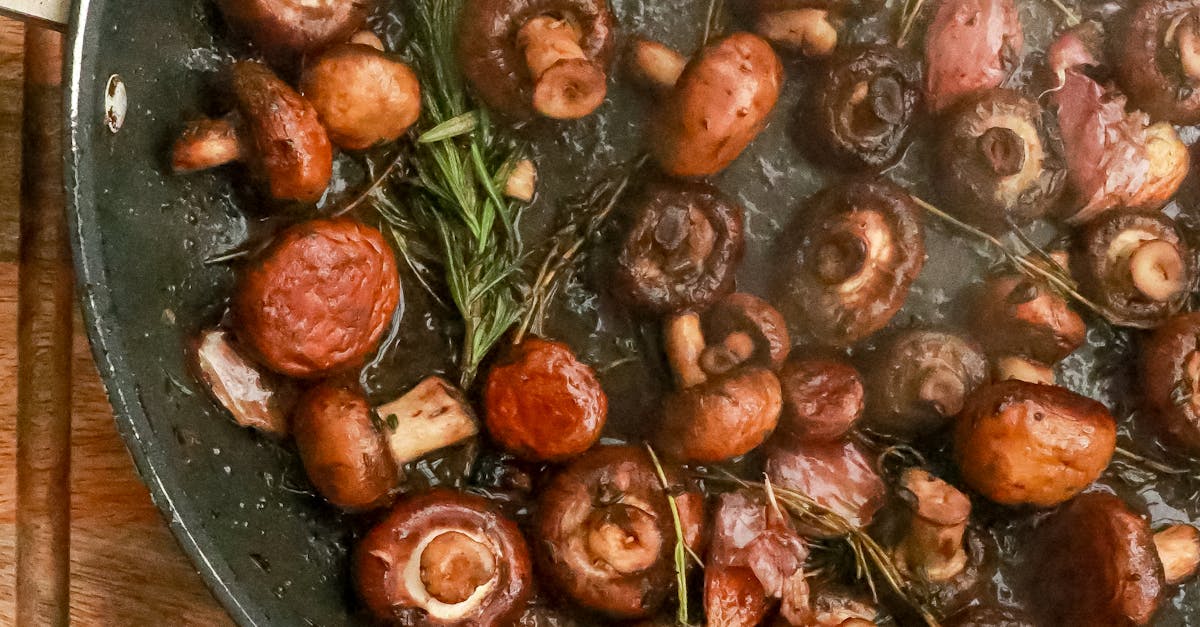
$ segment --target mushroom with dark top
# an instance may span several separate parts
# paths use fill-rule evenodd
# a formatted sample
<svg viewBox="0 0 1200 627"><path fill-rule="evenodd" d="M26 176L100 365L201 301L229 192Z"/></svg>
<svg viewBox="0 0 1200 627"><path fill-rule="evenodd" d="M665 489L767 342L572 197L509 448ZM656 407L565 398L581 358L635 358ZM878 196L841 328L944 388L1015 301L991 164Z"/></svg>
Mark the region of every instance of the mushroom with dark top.
<svg viewBox="0 0 1200 627"><path fill-rule="evenodd" d="M747 366L717 377L710 378L700 385L675 391L664 400L663 421L658 438L664 451L676 458L697 462L717 462L745 454L762 444L776 427L782 406L780 383L775 374L766 368Z"/></svg>
<svg viewBox="0 0 1200 627"><path fill-rule="evenodd" d="M902 306L925 261L924 237L920 211L906 190L884 179L869 178L852 180L824 190L812 199L789 228L785 258L781 259L776 300L796 336L808 336L821 345L847 346L863 339L884 327Z"/></svg>
<svg viewBox="0 0 1200 627"><path fill-rule="evenodd" d="M799 109L798 140L815 158L833 165L849 168L883 168L895 162L900 156L907 142L920 100L920 77L917 62L907 57L905 52L893 47L875 45L842 48L827 61L818 75L810 102Z"/></svg>
<svg viewBox="0 0 1200 627"><path fill-rule="evenodd" d="M883 432L908 437L927 434L940 430L962 409L966 397L988 379L988 363L981 350L972 342L961 335L939 330L908 330L895 335L872 359L872 366L867 373L867 424Z"/></svg>
<svg viewBox="0 0 1200 627"><path fill-rule="evenodd" d="M1035 101L1008 89L994 89L969 97L948 111L937 142L935 183L951 208L967 221L992 231L1003 231L1012 226L1020 226L1044 215L1061 191L1063 171L1042 120L1042 110Z"/></svg>
<svg viewBox="0 0 1200 627"><path fill-rule="evenodd" d="M984 386L971 395L957 421L954 439L954 456L963 479L972 488L994 502L1007 505L1053 506L1070 499L1096 480L1108 465L1116 447L1116 424L1111 414L1102 404L1060 387L1010 380Z"/></svg>
<svg viewBox="0 0 1200 627"><path fill-rule="evenodd" d="M379 619L396 624L478 625L482 627L509 625L522 613L533 588L533 575L528 548L516 524L501 514L494 504L480 497L445 489L439 489L404 500L394 506L367 534L355 549L353 564L356 589L370 611Z"/></svg>
<svg viewBox="0 0 1200 627"><path fill-rule="evenodd" d="M1144 400L1148 410L1142 416L1170 439L1168 443L1191 455L1200 455L1200 313L1185 313L1170 318L1145 341L1141 348L1139 373Z"/></svg>
<svg viewBox="0 0 1200 627"><path fill-rule="evenodd" d="M765 471L773 485L802 493L821 505L840 515L856 527L867 527L884 503L886 488L875 467L873 459L856 443L849 438L830 442L814 442L782 434L772 440L766 450ZM802 526L798 530L805 536L821 537L821 532Z"/></svg>
<svg viewBox="0 0 1200 627"><path fill-rule="evenodd" d="M397 139L417 121L421 106L420 87L415 73L405 64L369 45L346 43L327 50L305 68L300 80L301 91L317 112L332 141L343 149L360 150Z"/></svg>
<svg viewBox="0 0 1200 627"><path fill-rule="evenodd" d="M1016 5L1012 0L945 0L939 4L925 36L925 84L926 102L932 111L941 112L967 96L998 87L1014 72L1020 61L1024 39Z"/></svg>
<svg viewBox="0 0 1200 627"><path fill-rule="evenodd" d="M1078 231L1072 256L1072 269L1084 294L1127 324L1142 327L1155 327L1183 308L1196 280L1196 272L1193 253L1174 221L1162 213L1117 209L1108 212L1087 224L1084 229Z"/></svg>
<svg viewBox="0 0 1200 627"><path fill-rule="evenodd" d="M667 357L680 388L692 387L704 382L710 377L719 377L745 366L759 366L777 370L786 358L790 349L790 339L783 316L767 302L755 296L744 293L734 293L719 301L702 315L689 312L670 317L665 323L664 339Z"/></svg>
<svg viewBox="0 0 1200 627"><path fill-rule="evenodd" d="M804 357L798 353L787 360L778 374L782 388L783 406L777 432L812 441L831 441L841 439L862 417L865 404L865 392L861 376L853 366L842 359L834 357Z"/></svg>
<svg viewBox="0 0 1200 627"><path fill-rule="evenodd" d="M363 26L376 5L375 0L218 0L217 3L224 17L234 29L251 40L260 49L275 60L288 62L307 53L317 52L329 45L344 42Z"/></svg>
<svg viewBox="0 0 1200 627"><path fill-rule="evenodd" d="M485 103L493 109L516 118L529 118L536 114L558 119L572 119L587 116L600 106L607 92L607 72L613 58L615 19L606 0L468 0L458 21L457 56L466 77Z"/></svg>
<svg viewBox="0 0 1200 627"><path fill-rule="evenodd" d="M639 447L608 446L597 448L580 457L556 475L540 493L534 521L535 553L546 579L582 607L616 618L631 619L652 615L673 591L675 576L673 556L677 536L667 494L675 495L685 542L697 551L703 534L703 496L678 480L673 469L667 469L670 491L665 490L647 451Z"/></svg>
<svg viewBox="0 0 1200 627"><path fill-rule="evenodd" d="M1083 345L1087 329L1084 319L1070 307L1069 302L1044 283L1016 274L1002 274L987 280L978 299L973 319L974 334L989 352L996 355L1010 355L1027 356L1038 362L1054 364Z"/></svg>
<svg viewBox="0 0 1200 627"><path fill-rule="evenodd" d="M1135 105L1157 119L1184 125L1200 123L1200 2L1193 0L1143 0L1134 4L1124 18L1116 21L1117 31L1113 38L1116 60L1116 77Z"/></svg>
<svg viewBox="0 0 1200 627"><path fill-rule="evenodd" d="M193 343L194 369L214 399L231 414L238 425L251 428L274 437L283 437L289 434L289 416L295 401L295 391L288 381L263 368L246 357L229 332L218 329L204 331Z"/></svg>

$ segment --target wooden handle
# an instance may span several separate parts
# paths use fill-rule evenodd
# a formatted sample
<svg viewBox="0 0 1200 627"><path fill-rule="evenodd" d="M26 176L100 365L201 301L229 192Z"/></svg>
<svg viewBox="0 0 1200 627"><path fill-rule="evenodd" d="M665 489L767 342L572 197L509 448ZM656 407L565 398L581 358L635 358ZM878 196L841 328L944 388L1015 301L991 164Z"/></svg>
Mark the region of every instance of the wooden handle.
<svg viewBox="0 0 1200 627"><path fill-rule="evenodd" d="M17 508L17 626L32 627L67 625L69 621L70 437L73 277L67 245L62 160L62 35L40 27L27 26L25 41L25 71L22 145L23 167L21 208L18 327Z"/></svg>

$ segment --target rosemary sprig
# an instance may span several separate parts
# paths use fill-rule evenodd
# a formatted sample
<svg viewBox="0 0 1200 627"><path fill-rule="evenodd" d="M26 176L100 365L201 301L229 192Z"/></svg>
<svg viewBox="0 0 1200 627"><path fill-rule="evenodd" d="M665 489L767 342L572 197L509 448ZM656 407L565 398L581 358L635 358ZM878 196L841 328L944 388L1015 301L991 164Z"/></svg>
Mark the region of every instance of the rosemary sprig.
<svg viewBox="0 0 1200 627"><path fill-rule="evenodd" d="M896 41L896 46L901 49L906 45L907 41L924 5L924 0L904 0L899 14L899 29Z"/></svg>
<svg viewBox="0 0 1200 627"><path fill-rule="evenodd" d="M677 582L678 605L677 620L682 625L690 625L689 614L689 597L687 581L687 562L689 554L702 569L703 565L699 558L686 543L679 512L678 505L658 456L650 445L646 443L645 447L650 456L667 499L672 516L676 540L673 556Z"/></svg>

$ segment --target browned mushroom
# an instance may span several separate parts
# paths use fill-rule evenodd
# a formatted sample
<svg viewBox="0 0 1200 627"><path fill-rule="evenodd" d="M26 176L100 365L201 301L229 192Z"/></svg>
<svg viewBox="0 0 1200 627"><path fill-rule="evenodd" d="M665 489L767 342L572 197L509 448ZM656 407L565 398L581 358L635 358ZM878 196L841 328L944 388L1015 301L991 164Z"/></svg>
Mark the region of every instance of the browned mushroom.
<svg viewBox="0 0 1200 627"><path fill-rule="evenodd" d="M796 335L804 335L821 344L840 346L852 344L883 328L903 305L911 286L923 267L925 258L924 239L920 210L903 188L883 179L868 178L852 180L824 190L811 200L788 230L786 257L781 260L777 302Z"/></svg>
<svg viewBox="0 0 1200 627"><path fill-rule="evenodd" d="M780 383L775 374L765 368L749 366L709 380L700 385L676 391L665 399L659 440L665 451L678 458L698 462L717 462L745 454L762 444L776 427L782 406Z"/></svg>
<svg viewBox="0 0 1200 627"><path fill-rule="evenodd" d="M673 49L659 42L638 38L631 43L628 56L630 68L636 80L646 87L660 91L667 91L675 86L686 67L687 59Z"/></svg>
<svg viewBox="0 0 1200 627"><path fill-rule="evenodd" d="M1132 511L1116 496L1099 492L1080 495L1044 520L1036 529L1029 550L1031 580L1028 587L1034 610L1049 625L1148 625L1163 597L1164 585L1163 567L1156 553L1151 531L1146 521Z"/></svg>
<svg viewBox="0 0 1200 627"><path fill-rule="evenodd" d="M1188 313L1172 317L1155 331L1142 345L1139 370L1142 390L1148 411L1143 414L1144 419L1155 425L1160 432L1168 436L1171 444L1179 447L1189 454L1200 455L1200 313Z"/></svg>
<svg viewBox="0 0 1200 627"><path fill-rule="evenodd" d="M245 160L257 178L265 182L270 196L275 199L315 203L325 192L332 175L332 148L328 135L312 105L262 63L244 60L233 65L233 89L238 113L224 120L200 120L189 123L173 147L172 165L176 172L190 172L214 167L238 160Z"/></svg>
<svg viewBox="0 0 1200 627"><path fill-rule="evenodd" d="M216 329L203 332L194 342L194 362L197 373L215 400L230 413L238 425L255 429L274 437L285 437L289 431L289 415L295 401L295 391L288 382L256 364L244 355L228 332Z"/></svg>
<svg viewBox="0 0 1200 627"><path fill-rule="evenodd" d="M974 334L991 354L1024 355L1046 364L1054 364L1083 345L1087 329L1085 322L1062 296L1044 284L1017 274L1003 274L987 280L979 297L973 318Z"/></svg>
<svg viewBox="0 0 1200 627"><path fill-rule="evenodd" d="M612 60L615 20L606 0L469 0L458 20L457 57L471 85L489 107L512 117L525 118L538 114L557 119L581 118L591 113L604 101L607 89L607 71Z"/></svg>
<svg viewBox="0 0 1200 627"><path fill-rule="evenodd" d="M681 389L705 382L710 376L721 376L744 366L764 366L776 371L786 358L790 349L790 339L783 316L766 301L747 293L733 293L721 300L701 316L693 313L680 314L667 319L665 329L665 345L668 359Z"/></svg>
<svg viewBox="0 0 1200 627"><path fill-rule="evenodd" d="M744 252L742 209L714 187L700 183L662 182L650 187L634 205L635 213L631 216L632 224L624 236L616 262L614 288L617 295L628 304L644 312L659 315L706 308L733 291L735 272Z"/></svg>
<svg viewBox="0 0 1200 627"><path fill-rule="evenodd" d="M301 91L315 109L334 143L347 150L359 150L397 139L416 122L421 109L421 94L416 75L407 65L368 45L345 43L327 50L305 69L300 81Z"/></svg>
<svg viewBox="0 0 1200 627"><path fill-rule="evenodd" d="M1200 3L1193 0L1142 0L1134 5L1123 19L1115 20L1117 32L1114 38L1117 77L1135 105L1156 119L1186 125L1200 123L1200 12Z"/></svg>
<svg viewBox="0 0 1200 627"><path fill-rule="evenodd" d="M966 397L988 379L988 365L985 356L973 343L964 337L949 332L933 330L909 330L898 334L874 357L872 367L867 374L867 423L882 432L909 437L940 431L961 410Z"/></svg>
<svg viewBox="0 0 1200 627"><path fill-rule="evenodd" d="M1016 68L1020 61L1024 39L1016 5L1012 0L947 0L940 3L925 36L926 84L926 102L934 112L942 111L968 95L999 87Z"/></svg>
<svg viewBox="0 0 1200 627"><path fill-rule="evenodd" d="M650 616L672 592L675 577L673 557L676 534L667 495L648 453L640 447L611 446L596 448L573 461L541 491L534 521L535 554L547 579L579 605L615 618L629 619ZM690 547L698 548L703 528L703 497L681 482L668 470L668 478L677 502L685 540Z"/></svg>
<svg viewBox="0 0 1200 627"><path fill-rule="evenodd" d="M834 3L798 1L779 3L759 3L754 25L755 32L783 50L798 53L807 57L822 57L831 54L838 44L837 18L836 13L829 5Z"/></svg>
<svg viewBox="0 0 1200 627"><path fill-rule="evenodd" d="M780 434L767 446L765 469L773 485L800 492L827 508L837 513L857 527L864 527L870 523L884 502L886 489L871 460L862 448L851 439L829 442L813 442ZM801 527L800 532L807 536L822 537L820 530Z"/></svg>
<svg viewBox="0 0 1200 627"><path fill-rule="evenodd" d="M650 151L659 165L667 174L678 177L701 177L715 174L730 165L765 127L768 116L776 104L784 79L782 64L767 42L752 34L734 33L704 48L691 61L653 118L650 133Z"/></svg>
<svg viewBox="0 0 1200 627"><path fill-rule="evenodd" d="M1162 213L1117 209L1108 212L1087 224L1077 235L1072 261L1072 269L1085 295L1130 325L1154 327L1181 310L1195 283L1196 272L1192 252L1173 220Z"/></svg>
<svg viewBox="0 0 1200 627"><path fill-rule="evenodd" d="M1173 524L1154 534L1155 551L1163 565L1165 582L1170 585L1178 585L1194 577L1200 567L1200 529L1188 524Z"/></svg>
<svg viewBox="0 0 1200 627"><path fill-rule="evenodd" d="M954 445L954 455L963 478L969 486L994 502L1007 505L1027 504L1042 507L1049 507L1066 501L1097 479L1109 463L1116 446L1116 427L1114 419L1105 407L1097 402L1060 387L1009 380L984 386L970 396L957 422Z"/></svg>
<svg viewBox="0 0 1200 627"><path fill-rule="evenodd" d="M1005 230L1011 225L1022 225L1044 215L1061 190L1062 169L1051 149L1052 144L1042 121L1042 111L1036 102L1011 90L997 89L983 92L965 99L948 111L940 132L936 152L938 176L933 177L948 206L968 221L993 231Z"/></svg>
<svg viewBox="0 0 1200 627"><path fill-rule="evenodd" d="M906 143L920 100L920 81L918 64L898 48L874 45L843 48L833 55L824 65L813 88L813 96L807 105L798 109L800 117L797 127L803 133L796 139L817 159L842 168L882 168L898 160Z"/></svg>
<svg viewBox="0 0 1200 627"><path fill-rule="evenodd" d="M505 449L525 459L539 461L562 461L583 453L598 440L607 417L607 397L591 368L579 361L569 347L562 343L531 337L513 347L489 372L484 393L487 428L492 437Z"/></svg>
<svg viewBox="0 0 1200 627"><path fill-rule="evenodd" d="M863 382L857 370L844 360L833 357L804 357L798 354L788 359L779 373L782 391L783 407L777 432L812 441L829 441L841 439L862 416L865 404Z"/></svg>
<svg viewBox="0 0 1200 627"><path fill-rule="evenodd" d="M316 52L331 44L344 42L356 31L361 28L376 5L375 0L218 0L217 4L232 27L251 40L263 51L277 60L290 60L306 53Z"/></svg>
<svg viewBox="0 0 1200 627"><path fill-rule="evenodd" d="M354 550L354 576L356 588L370 611L379 619L399 624L477 625L484 627L510 625L523 611L532 589L533 577L528 548L516 524L502 515L491 503L480 497L442 488L401 501L368 533Z"/></svg>

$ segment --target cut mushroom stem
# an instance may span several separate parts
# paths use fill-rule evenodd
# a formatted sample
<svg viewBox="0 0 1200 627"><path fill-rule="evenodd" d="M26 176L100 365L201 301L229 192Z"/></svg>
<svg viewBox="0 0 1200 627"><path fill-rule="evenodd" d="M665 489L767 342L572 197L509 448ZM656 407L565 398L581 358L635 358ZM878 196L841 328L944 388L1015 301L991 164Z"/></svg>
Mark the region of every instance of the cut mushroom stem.
<svg viewBox="0 0 1200 627"><path fill-rule="evenodd" d="M1021 172L1024 166L1026 155L1026 142L1017 132L1010 128L997 126L990 128L980 135L976 142L980 155L997 176L1010 176Z"/></svg>
<svg viewBox="0 0 1200 627"><path fill-rule="evenodd" d="M753 338L745 332L736 332L727 335L721 343L716 345L705 348L700 357L700 368L709 375L718 376L727 373L749 360L755 353L755 343Z"/></svg>
<svg viewBox="0 0 1200 627"><path fill-rule="evenodd" d="M996 381L1011 380L1017 380L1048 385L1055 385L1055 376L1053 370L1050 366L1027 357L1015 355L1005 355L996 359L993 368Z"/></svg>
<svg viewBox="0 0 1200 627"><path fill-rule="evenodd" d="M434 376L427 378L401 397L376 408L375 412L384 425L384 434L393 459L398 466L402 466L431 452L455 444L472 437L478 433L478 423L472 410L460 392L444 379Z"/></svg>
<svg viewBox="0 0 1200 627"><path fill-rule="evenodd" d="M351 36L349 42L356 44L366 45L382 52L386 49L381 39L374 33L367 30L357 32Z"/></svg>
<svg viewBox="0 0 1200 627"><path fill-rule="evenodd" d="M935 368L927 370L919 379L917 394L919 399L935 408L937 412L944 416L954 416L962 409L964 398L967 392L964 382L959 374L948 368Z"/></svg>
<svg viewBox="0 0 1200 627"><path fill-rule="evenodd" d="M587 522L586 540L588 552L595 562L606 564L618 573L629 574L643 571L653 566L658 560L663 540L656 520L653 515L636 506L617 503L594 511Z"/></svg>
<svg viewBox="0 0 1200 627"><path fill-rule="evenodd" d="M527 21L518 34L518 43L524 52L527 66L534 83L533 106L541 114L554 119L576 119L588 115L600 106L606 94L606 74L600 66L587 58L581 47L582 32L569 22L548 16L539 16Z"/></svg>
<svg viewBox="0 0 1200 627"><path fill-rule="evenodd" d="M1152 240L1138 246L1131 254L1129 260L1129 269L1131 280L1138 291L1151 300L1162 302L1169 301L1181 293L1185 288L1185 262L1178 247L1169 242L1158 240Z"/></svg>
<svg viewBox="0 0 1200 627"><path fill-rule="evenodd" d="M928 582L947 582L962 572L969 563L964 538L971 510L970 500L963 493L944 481L919 468L906 470L901 479L901 486L913 496L912 513L907 533L894 548L896 565L909 575Z"/></svg>
<svg viewBox="0 0 1200 627"><path fill-rule="evenodd" d="M531 202L535 194L538 172L533 160L525 159L516 163L506 182L505 195L523 202Z"/></svg>
<svg viewBox="0 0 1200 627"><path fill-rule="evenodd" d="M837 44L838 34L836 29L830 21L828 11L810 8L778 11L764 13L757 20L756 31L765 38L776 44L811 57L826 56L832 53Z"/></svg>
<svg viewBox="0 0 1200 627"><path fill-rule="evenodd" d="M1200 16L1191 11L1182 19L1175 31L1176 43L1181 69L1184 75L1193 81L1200 81Z"/></svg>
<svg viewBox="0 0 1200 627"><path fill-rule="evenodd" d="M405 571L405 576L410 590L424 590L432 601L449 606L459 605L488 592L487 585L495 579L496 557L484 542L460 530L447 529L432 535L423 548ZM459 612L446 612L452 616Z"/></svg>
<svg viewBox="0 0 1200 627"><path fill-rule="evenodd" d="M688 62L684 56L667 46L658 42L638 38L634 41L631 47L630 62L631 70L639 82L648 87L664 91L674 87Z"/></svg>
<svg viewBox="0 0 1200 627"><path fill-rule="evenodd" d="M1154 544L1163 566L1166 582L1172 585L1180 584L1195 575L1200 565L1200 530L1188 524L1174 524L1154 534Z"/></svg>
<svg viewBox="0 0 1200 627"><path fill-rule="evenodd" d="M190 122L181 134L173 147L172 166L175 173L188 173L204 170L239 161L242 157L241 143L236 126L230 118L204 119Z"/></svg>
<svg viewBox="0 0 1200 627"><path fill-rule="evenodd" d="M701 358L706 348L700 315L690 312L668 318L665 324L665 346L668 360L679 388L688 388L702 384L707 380L707 376L701 366Z"/></svg>

